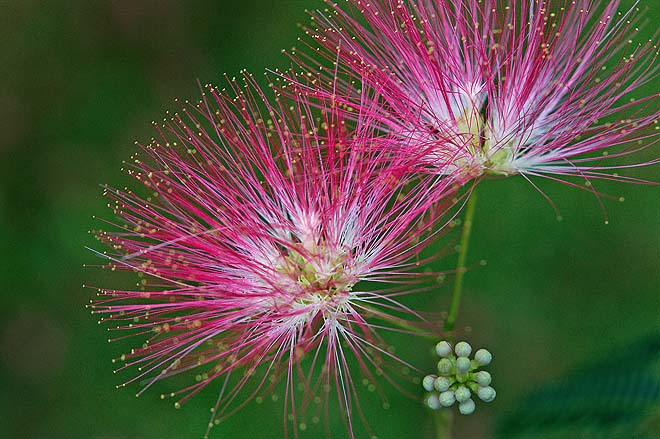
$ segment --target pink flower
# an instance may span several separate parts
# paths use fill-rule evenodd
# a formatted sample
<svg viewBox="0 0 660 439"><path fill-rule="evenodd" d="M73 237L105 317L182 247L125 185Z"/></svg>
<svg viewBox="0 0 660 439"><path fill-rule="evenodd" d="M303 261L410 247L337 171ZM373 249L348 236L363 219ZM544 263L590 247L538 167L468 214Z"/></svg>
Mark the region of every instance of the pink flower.
<svg viewBox="0 0 660 439"><path fill-rule="evenodd" d="M434 145L426 158L439 173L454 172L458 166L476 177L484 174L545 176L555 180L567 176L640 181L616 174L617 169L658 163L658 158L613 163L627 154L637 153L657 142L658 93L643 98L634 94L658 77L657 48L654 42L639 42L636 36L639 17L634 10L617 12L619 2L578 1L568 2L536 1L510 2L497 1L395 0L348 0L345 10L332 3L330 11L313 13L316 27L305 30L313 38L312 53L296 50L290 55L302 70L292 76L293 89L324 100L331 99L349 108L358 108L365 90L371 90L371 99L380 103L371 116L378 129L396 134L413 149ZM330 69L321 67L326 59L336 64ZM334 80L334 70L338 70L343 81Z"/></svg>
<svg viewBox="0 0 660 439"><path fill-rule="evenodd" d="M456 189L451 179L424 178L413 181L402 172L409 164L380 144L389 142L388 138L374 138L370 123L359 123L356 130L348 130L338 112L330 109L319 117L304 102L292 103L278 99L272 106L248 75L244 86L230 82L234 95L210 87L200 103L185 105L162 126L156 125L159 135L130 164L128 173L147 188L144 196L129 190L106 189L120 222L111 232L99 232L99 238L113 249L106 254L110 269L136 271L142 279L139 290L103 290L92 308L106 320L118 322L116 330L131 332L148 340L122 357L126 367L137 366L139 373L130 381L147 383L141 393L159 380L194 369L198 380L178 393L177 406L205 387L217 382L219 393L211 421L220 422L258 395L270 390L278 378L286 376L285 420L316 402L319 413L328 409L330 387L337 387L337 399L352 438L355 416L362 417L348 358L354 356L364 377L374 383L377 375L386 374L386 359L402 362L391 354L376 329L425 323L423 317L399 302L400 295L420 291L420 276L414 273L421 249L439 233L432 225L443 211L436 206ZM298 386L304 386L304 394L294 398Z"/></svg>

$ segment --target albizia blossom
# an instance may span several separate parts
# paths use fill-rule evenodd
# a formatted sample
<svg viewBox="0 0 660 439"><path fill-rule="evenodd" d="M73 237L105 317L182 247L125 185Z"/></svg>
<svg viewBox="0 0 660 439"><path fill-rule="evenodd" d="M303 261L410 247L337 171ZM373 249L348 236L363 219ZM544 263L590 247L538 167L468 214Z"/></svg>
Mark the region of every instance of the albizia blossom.
<svg viewBox="0 0 660 439"><path fill-rule="evenodd" d="M359 108L364 90L372 89L372 100L379 103L371 117L381 130L396 134L413 149L433 144L426 157L439 173L453 172L458 166L476 177L484 174L545 176L555 180L568 176L593 177L637 181L617 174L617 169L656 163L658 159L623 160L622 156L639 152L657 141L658 93L645 97L634 94L657 77L657 45L637 38L639 15L635 10L618 12L619 1L543 1L349 0L344 8L331 2L328 11L312 13L315 25L305 30L314 40L307 43L313 51L295 50L290 55L299 68L291 77L295 90L326 100L338 102L350 109ZM338 83L333 77L336 69L344 76ZM323 65L327 60L335 64L329 69Z"/></svg>
<svg viewBox="0 0 660 439"><path fill-rule="evenodd" d="M372 384L378 375L387 376L387 360L401 361L389 352L377 330L426 324L421 316L398 301L401 295L423 289L415 272L421 249L437 235L438 202L457 188L453 179L409 179L403 172L408 165L377 142L388 142L387 138L374 139L370 123L358 122L356 130L347 128L335 110L316 114L305 104L280 101L271 106L248 75L245 85L231 82L231 93L209 87L200 103L185 105L162 126L155 124L158 134L131 163L127 172L146 188L146 197L130 190L106 189L120 223L98 236L113 249L104 254L113 270L136 271L143 279L138 290L102 289L92 308L106 320L120 323L115 330L132 332L141 338L137 347L121 357L126 367L137 366L136 376L127 382L142 382L144 390L166 377L193 370L198 379L188 387L172 394L179 404L210 384L219 393L212 420L218 423L253 398L270 390L278 378L286 378L284 421L311 406L322 414L327 411L331 387L336 389L336 398L352 438L355 417L362 417L350 360Z"/></svg>

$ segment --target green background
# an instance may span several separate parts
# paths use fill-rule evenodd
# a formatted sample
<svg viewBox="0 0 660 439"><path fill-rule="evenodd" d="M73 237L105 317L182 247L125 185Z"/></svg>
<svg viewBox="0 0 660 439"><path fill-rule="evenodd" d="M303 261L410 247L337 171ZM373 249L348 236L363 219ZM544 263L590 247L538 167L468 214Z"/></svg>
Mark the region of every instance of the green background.
<svg viewBox="0 0 660 439"><path fill-rule="evenodd" d="M91 215L110 217L99 184L123 185L127 180L118 169L134 150L134 139L148 140L152 133L149 121L160 118L177 97L195 99L199 93L197 81L219 83L223 72L236 76L243 67L257 74L267 67L287 67L288 61L279 50L293 45L301 32L295 24L307 21L304 10L321 6L319 1L134 1L3 2L0 35L0 232L2 320L0 327L0 438L82 438L105 439L193 438L203 436L215 390L209 389L178 410L158 397L160 392L177 389L170 382L136 399L137 386L114 390L123 378L113 374L111 360L125 347L106 343L107 332L84 307L94 292L80 287L84 283L109 286L117 279L82 264L97 262L84 245L99 246L87 231L101 226ZM660 187L597 183L597 188L626 202L604 200L609 226L594 195L551 182L538 182L560 209L564 221L558 222L551 206L522 178L486 181L481 186L469 261L478 267L467 274L459 326L473 328L467 337L474 345L486 346L496 355L491 370L499 397L489 407L479 403L475 415L457 420L457 437L486 438L492 433L495 418L510 413L524 395L542 383L649 334L657 334L660 318ZM366 395L367 416L381 439L431 438L432 424L427 411L418 403L389 391L391 407L387 412ZM281 401L251 405L217 429L211 437L282 438ZM434 368L428 341L405 339L410 361L430 371ZM448 302L450 284L417 301L432 310L445 309ZM632 171L633 176L659 180L657 168ZM647 17L660 17L660 5L647 0ZM434 268L450 268L456 257L450 254ZM312 429L302 437L323 437L323 431ZM640 91L640 95L659 91L659 83ZM648 159L658 154L658 147L643 154ZM339 416L330 418L341 433ZM456 233L439 244L449 246Z"/></svg>

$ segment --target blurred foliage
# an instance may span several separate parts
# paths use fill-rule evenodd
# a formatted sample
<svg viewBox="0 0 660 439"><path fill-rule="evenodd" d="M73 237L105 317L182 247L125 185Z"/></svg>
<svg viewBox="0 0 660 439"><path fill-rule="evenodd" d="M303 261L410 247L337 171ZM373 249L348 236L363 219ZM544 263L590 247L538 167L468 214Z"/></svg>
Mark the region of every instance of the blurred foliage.
<svg viewBox="0 0 660 439"><path fill-rule="evenodd" d="M85 230L102 227L91 215L110 218L99 184L124 185L129 181L118 169L134 150L133 140L151 137L150 120L162 117L175 97L195 99L199 94L198 81L220 83L223 71L235 76L242 67L258 74L263 68L289 65L279 49L295 44L300 32L295 23L307 21L304 8L320 7L320 0L202 0L184 1L74 0L66 2L9 0L2 3L0 50L0 119L3 123L0 151L0 275L2 290L0 343L0 438L35 438L149 439L202 437L217 390L210 388L176 411L159 393L179 389L180 381L166 382L137 400L133 395L140 386L113 389L131 374L113 375L110 359L121 354L130 344L106 344L107 332L84 307L94 292L81 284L112 286L124 280L81 264L98 262L83 246L97 246ZM609 226L596 199L586 192L545 181L537 182L561 210L564 221L559 223L550 205L525 181L513 178L482 183L469 259L475 267L467 276L459 326L473 328L465 337L476 346L488 346L495 356L492 371L499 398L489 406L481 405L473 416L457 418L457 438L486 438L491 434L492 418L512 413L523 395L544 379L552 379L622 343L656 331L660 322L660 193L656 187L596 183L596 189L627 199L624 204L604 199ZM387 412L367 395L364 410L382 439L427 438L433 433L430 417L418 401L403 397L384 383L391 409ZM282 404L270 401L251 405L219 427L212 437L282 437ZM434 366L427 341L401 337L391 339L405 359L431 372ZM419 295L409 303L430 310L447 309L450 286L441 284L435 294ZM456 263L454 254L440 260L432 269L449 269ZM657 168L633 171L634 176L657 180ZM660 6L647 0L648 17L658 17ZM343 427L335 413L330 429L341 432ZM303 437L320 437L324 431L310 428ZM655 28L647 26L640 38L650 37ZM657 83L639 93L657 93ZM436 248L448 246L455 233ZM646 152L648 159L659 150L655 148Z"/></svg>
<svg viewBox="0 0 660 439"><path fill-rule="evenodd" d="M579 437L584 439L619 438L653 439L660 436L660 336L656 336L610 352L606 358L558 380L558 382L544 387L525 398L517 408L500 420L496 436L503 439L534 438L542 439Z"/></svg>

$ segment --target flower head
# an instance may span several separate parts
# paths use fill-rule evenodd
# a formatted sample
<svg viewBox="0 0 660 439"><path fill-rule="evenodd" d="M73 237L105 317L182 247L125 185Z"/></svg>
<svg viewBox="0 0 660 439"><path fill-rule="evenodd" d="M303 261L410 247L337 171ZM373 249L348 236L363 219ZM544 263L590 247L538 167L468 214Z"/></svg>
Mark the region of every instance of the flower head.
<svg viewBox="0 0 660 439"><path fill-rule="evenodd" d="M468 359L473 349L468 343L463 341L456 344L452 353L452 346L446 341L441 341L436 346L436 352L441 358L437 366L440 376L432 374L424 377L421 384L427 393L426 402L427 406L433 410L438 410L444 407L450 407L457 402L459 406L459 412L464 415L472 414L476 406L472 398L473 394L486 403L492 402L496 396L496 391L490 386L492 378L489 372L479 369L490 364L492 360L492 354L485 349L477 350L472 360Z"/></svg>
<svg viewBox="0 0 660 439"><path fill-rule="evenodd" d="M291 103L278 98L272 105L248 74L243 85L230 81L231 93L210 86L199 103L185 105L162 125L155 124L159 135L134 158L127 172L148 190L146 197L130 190L105 190L121 223L112 231L97 234L113 250L105 255L112 269L135 271L142 277L139 290L103 290L92 308L106 320L120 322L116 330L129 331L148 337L145 344L122 356L127 366L139 366L136 379L146 383L144 390L165 377L196 369L198 381L171 396L178 396L177 405L219 379L219 394L212 421L221 421L284 375L286 382L285 414L295 417L296 411L314 402L328 404L330 386L337 387L337 400L353 438L353 414L360 412L347 359L353 354L364 376L371 381L386 371L386 359L400 361L389 352L375 329L422 317L400 303L398 297L419 279L412 271L418 254L436 233L428 208L456 188L446 179L411 180L400 171L408 165L377 142L388 142L386 138L375 139L368 122L351 131L333 109L317 114L303 102ZM374 281L389 288L362 288L361 281ZM293 396L299 385L305 388L302 398ZM248 382L255 383L250 391L243 389ZM309 370L303 370L302 362L306 357ZM231 375L238 382L229 385Z"/></svg>
<svg viewBox="0 0 660 439"><path fill-rule="evenodd" d="M510 175L515 174L547 176L553 179L572 176L635 180L618 175L614 170L659 162L655 159L633 163L611 163L615 159L641 150L657 141L658 95L631 98L631 94L658 77L656 42L639 42L636 36L639 18L635 10L618 12L619 2L580 1L562 2L532 0L520 2L496 0L475 1L417 0L348 0L345 9L333 3L328 11L313 13L314 26L305 30L313 39L313 55L297 50L290 55L303 71L292 75L291 81L312 96L335 100L350 108L358 107L364 89L371 89L372 99L381 103L372 116L379 129L398 135L412 150L431 147L425 159L440 173L454 172L458 166L475 177L487 174ZM326 69L317 70L325 58L335 62L344 79L337 84Z"/></svg>

